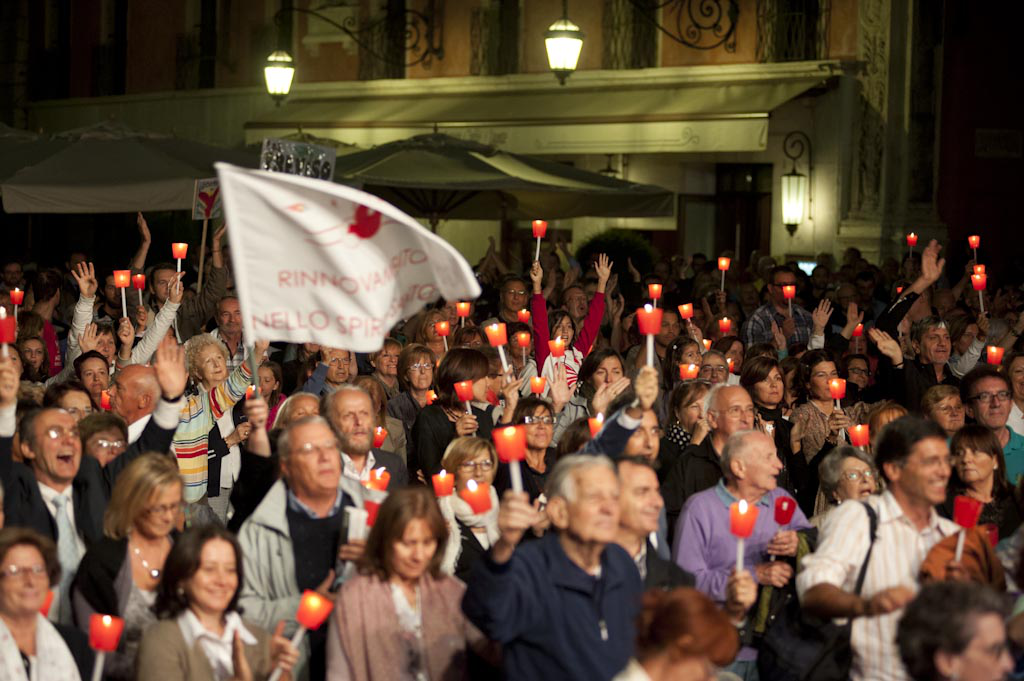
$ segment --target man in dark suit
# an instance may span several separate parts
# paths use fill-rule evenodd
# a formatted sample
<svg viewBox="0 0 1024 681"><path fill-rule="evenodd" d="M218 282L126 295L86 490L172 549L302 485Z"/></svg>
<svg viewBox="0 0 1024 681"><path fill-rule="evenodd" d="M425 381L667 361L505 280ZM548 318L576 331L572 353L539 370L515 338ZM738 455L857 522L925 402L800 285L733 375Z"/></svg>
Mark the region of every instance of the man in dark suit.
<svg viewBox="0 0 1024 681"><path fill-rule="evenodd" d="M408 474L406 465L398 455L373 448L374 433L378 424L372 398L365 389L350 384L342 384L338 389L322 398L320 413L328 420L336 432L340 443L343 467L342 476L364 482L369 479L372 471L383 468L390 474L388 490L408 485Z"/></svg>
<svg viewBox="0 0 1024 681"><path fill-rule="evenodd" d="M626 550L635 562L643 580L645 589L656 588L669 589L682 586L695 586L695 577L672 562L658 556L652 541L658 527L659 518L664 507L664 502L659 491L659 482L652 464L645 457L628 457L617 460L617 467L620 483L620 506L619 527L616 542Z"/></svg>
<svg viewBox="0 0 1024 681"><path fill-rule="evenodd" d="M21 421L19 447L24 463L13 461L12 450L18 377L10 360L0 360L0 478L5 482L4 509L7 525L29 527L53 539L56 543L63 573L58 592L57 616L62 623L70 622L70 610L66 594L81 557L91 544L103 537L103 518L114 482L126 465L145 452L168 452L176 428L187 376L183 352L172 339L162 344L157 352L157 374L162 396L150 422L137 442L102 468L94 458L83 455L75 416L59 408L43 409L26 414Z"/></svg>

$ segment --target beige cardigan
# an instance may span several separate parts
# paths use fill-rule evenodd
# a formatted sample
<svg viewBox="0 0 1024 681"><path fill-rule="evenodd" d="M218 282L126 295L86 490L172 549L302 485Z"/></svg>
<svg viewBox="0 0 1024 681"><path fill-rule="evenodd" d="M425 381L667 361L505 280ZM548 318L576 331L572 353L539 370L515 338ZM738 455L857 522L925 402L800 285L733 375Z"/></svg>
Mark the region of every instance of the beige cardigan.
<svg viewBox="0 0 1024 681"><path fill-rule="evenodd" d="M176 618L160 621L148 628L142 638L137 658L136 681L215 681L213 670L205 654L197 644L187 647ZM245 645L245 654L255 681L267 679L272 671L270 663L270 636L266 631L247 620L243 620L245 627L257 640L256 645Z"/></svg>

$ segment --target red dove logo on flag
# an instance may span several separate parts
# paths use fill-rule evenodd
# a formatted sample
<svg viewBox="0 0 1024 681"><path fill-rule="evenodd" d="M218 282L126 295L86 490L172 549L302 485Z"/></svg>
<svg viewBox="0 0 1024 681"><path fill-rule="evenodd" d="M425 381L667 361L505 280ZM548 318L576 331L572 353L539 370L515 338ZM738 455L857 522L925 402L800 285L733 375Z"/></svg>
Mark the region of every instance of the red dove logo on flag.
<svg viewBox="0 0 1024 681"><path fill-rule="evenodd" d="M364 205L359 205L356 210L354 216L355 222L349 226L349 233L355 234L361 238L366 239L372 238L379 230L381 225L381 213L373 211Z"/></svg>

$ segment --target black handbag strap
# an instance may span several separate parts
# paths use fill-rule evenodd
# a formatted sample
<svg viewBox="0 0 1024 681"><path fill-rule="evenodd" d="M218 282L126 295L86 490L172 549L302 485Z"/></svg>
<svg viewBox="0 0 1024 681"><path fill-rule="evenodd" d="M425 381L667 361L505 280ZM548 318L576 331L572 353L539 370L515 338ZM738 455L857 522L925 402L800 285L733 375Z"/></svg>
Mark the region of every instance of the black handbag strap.
<svg viewBox="0 0 1024 681"><path fill-rule="evenodd" d="M862 501L861 503L867 513L869 519L870 533L870 541L868 550L860 569L857 580L854 593L858 596L860 595L865 578L867 569L871 556L878 529L878 518L874 509L867 503Z"/></svg>

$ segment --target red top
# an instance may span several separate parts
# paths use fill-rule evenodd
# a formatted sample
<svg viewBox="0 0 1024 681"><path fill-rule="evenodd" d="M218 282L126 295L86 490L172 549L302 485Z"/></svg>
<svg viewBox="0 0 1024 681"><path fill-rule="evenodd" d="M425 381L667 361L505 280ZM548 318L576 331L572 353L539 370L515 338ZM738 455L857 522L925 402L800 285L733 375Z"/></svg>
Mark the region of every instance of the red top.
<svg viewBox="0 0 1024 681"><path fill-rule="evenodd" d="M549 334L549 326L545 299L542 294L533 294L531 301L531 306L534 334L535 357L538 370L538 375L542 371L545 361L550 353L548 348ZM597 292L588 307L588 312L583 324L583 328L575 334L572 346L581 352L584 357L588 355L600 329L605 309L604 293Z"/></svg>

